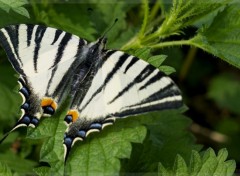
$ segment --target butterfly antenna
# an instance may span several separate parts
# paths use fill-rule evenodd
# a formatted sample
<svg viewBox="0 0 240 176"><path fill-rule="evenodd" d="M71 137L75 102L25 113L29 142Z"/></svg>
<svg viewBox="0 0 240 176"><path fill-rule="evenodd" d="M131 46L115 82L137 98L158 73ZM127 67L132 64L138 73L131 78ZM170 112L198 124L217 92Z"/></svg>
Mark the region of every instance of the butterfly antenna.
<svg viewBox="0 0 240 176"><path fill-rule="evenodd" d="M110 25L103 34L101 38L105 38L106 34L112 29L117 22L118 20L118 18L116 18L112 24L111 23L111 27Z"/></svg>

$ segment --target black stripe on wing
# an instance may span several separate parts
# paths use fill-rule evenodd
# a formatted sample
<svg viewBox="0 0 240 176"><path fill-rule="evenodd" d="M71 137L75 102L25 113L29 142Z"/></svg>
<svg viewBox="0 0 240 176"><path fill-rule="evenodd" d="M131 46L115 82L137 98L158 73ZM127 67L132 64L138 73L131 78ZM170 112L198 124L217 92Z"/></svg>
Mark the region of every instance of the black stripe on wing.
<svg viewBox="0 0 240 176"><path fill-rule="evenodd" d="M59 37L62 33L64 31L57 29L55 32L55 34L53 42L52 41L51 45L54 45L56 41L57 41Z"/></svg>
<svg viewBox="0 0 240 176"><path fill-rule="evenodd" d="M52 66L53 67L60 62L65 49L66 48L68 43L72 37L72 34L68 33L65 33L65 34L59 45L57 53L55 58L54 63Z"/></svg>
<svg viewBox="0 0 240 176"><path fill-rule="evenodd" d="M134 109L134 108L124 110L124 111L113 113L115 114L112 114L113 116L121 118L122 117L126 117L131 115L135 115L139 114L144 113L155 111L169 109L174 109L179 108L183 105L182 100L176 100L172 101L168 101L163 103L159 103L154 105L151 105L139 108Z"/></svg>
<svg viewBox="0 0 240 176"><path fill-rule="evenodd" d="M133 57L131 61L126 67L124 73L126 73L139 59L137 57Z"/></svg>
<svg viewBox="0 0 240 176"><path fill-rule="evenodd" d="M29 47L30 46L32 37L34 25L26 25L27 27L27 46Z"/></svg>
<svg viewBox="0 0 240 176"><path fill-rule="evenodd" d="M110 115L117 117L125 117L130 115L134 115L148 112L153 111L168 109L173 109L181 107L183 104L182 100L181 93L177 86L171 81L168 85L165 85L165 87L159 89L158 91L154 92L146 98L140 102L132 105L123 107L122 110ZM165 77L159 77L161 78L155 80L160 80L164 78ZM161 100L166 100L164 101Z"/></svg>
<svg viewBox="0 0 240 176"><path fill-rule="evenodd" d="M5 30L6 30L8 34L10 39L13 46L13 48L12 48L17 56L19 58L18 51L18 47L19 43L18 39L19 35L18 32L19 34L18 30L19 32L19 25L15 25L17 26L10 26L5 28ZM21 60L19 59L19 62L22 64Z"/></svg>
<svg viewBox="0 0 240 176"><path fill-rule="evenodd" d="M145 80L155 69L152 65L147 65L134 79L134 80L130 83L120 92L109 102L107 103L109 104L113 103L115 101L129 91L129 89L130 89L135 85Z"/></svg>
<svg viewBox="0 0 240 176"><path fill-rule="evenodd" d="M40 26L38 26L35 33L35 45L36 43L34 51L34 55L33 62L34 60L33 64L34 62L34 69L36 73L37 71L37 63L39 52L41 46L41 42L43 37L46 30L46 27Z"/></svg>
<svg viewBox="0 0 240 176"><path fill-rule="evenodd" d="M139 106L149 103L160 100L165 98L178 96L182 94L180 92L179 90L175 85L172 81L171 83L164 87L165 88L160 89L156 92L153 93L139 103L125 107L127 108L136 107L134 106ZM140 91L139 93L141 93ZM175 108L174 106L173 108Z"/></svg>
<svg viewBox="0 0 240 176"><path fill-rule="evenodd" d="M75 72L78 67L79 64L80 66L81 60L79 59L75 59L72 63L70 67L69 66L68 70L66 70L64 75L63 77L56 88L53 94L53 97L57 96L61 99L66 89L70 84L70 80L71 81L73 76ZM76 54L75 57L78 58L80 56L82 47L85 45L85 41L83 39L79 39L78 49Z"/></svg>
<svg viewBox="0 0 240 176"><path fill-rule="evenodd" d="M144 89L151 85L152 84L159 80L164 76L166 75L162 72L158 71L156 75L149 79L144 85L139 88L139 91Z"/></svg>
<svg viewBox="0 0 240 176"><path fill-rule="evenodd" d="M65 33L65 34L59 45L58 49L53 65L50 67L53 68L51 73L51 77L48 83L47 88L47 96L49 93L49 89L55 74L58 68L58 65L57 65L61 60L64 52L66 48L68 43L72 37L73 36L69 33Z"/></svg>
<svg viewBox="0 0 240 176"><path fill-rule="evenodd" d="M107 85L114 75L123 65L129 56L129 55L124 53L119 59L116 64L111 71L111 72L108 73L104 81L100 87L96 90L85 104L86 105L83 105L80 111L82 111L92 100L95 96L101 92L103 88ZM117 51L112 51L107 53L106 59L116 52Z"/></svg>
<svg viewBox="0 0 240 176"><path fill-rule="evenodd" d="M17 72L22 75L25 76L25 74L22 68L21 68L23 64L19 57L18 56L18 35L18 27L16 26L9 26L0 30L0 42L2 46L6 52L7 55L12 65ZM7 40L7 37L9 37L11 41L9 41L12 43L10 44ZM5 30L7 34L4 34L3 30ZM14 48L11 47L11 44L13 44L12 45ZM8 36L5 36L6 35Z"/></svg>

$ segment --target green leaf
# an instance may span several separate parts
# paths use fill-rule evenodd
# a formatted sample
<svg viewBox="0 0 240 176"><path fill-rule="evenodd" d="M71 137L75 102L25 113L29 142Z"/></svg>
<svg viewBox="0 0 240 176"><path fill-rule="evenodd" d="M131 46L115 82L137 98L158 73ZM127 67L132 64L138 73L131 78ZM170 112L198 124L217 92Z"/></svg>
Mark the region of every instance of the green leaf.
<svg viewBox="0 0 240 176"><path fill-rule="evenodd" d="M9 176L13 176L13 175L10 168L5 164L2 162L0 162L0 175Z"/></svg>
<svg viewBox="0 0 240 176"><path fill-rule="evenodd" d="M146 129L142 126L138 126L131 122L130 121L126 122L122 121L124 122L120 122L110 129L104 133L95 136L94 140L88 142L84 144L71 154L76 155L71 161L70 166L70 170L72 174L90 175L91 174L112 175L119 172L120 168L120 162L118 158L129 158L131 151L132 147L130 142L134 142L137 143L142 142L146 134ZM127 126L126 123L132 124ZM77 163L78 161L82 161L81 163ZM125 122L124 128L122 126ZM105 137L99 137L104 136Z"/></svg>
<svg viewBox="0 0 240 176"><path fill-rule="evenodd" d="M169 75L175 72L176 72L175 68L174 68L170 66L160 66L159 69L166 74Z"/></svg>
<svg viewBox="0 0 240 176"><path fill-rule="evenodd" d="M188 175L188 169L186 164L183 158L179 155L177 155L175 162L173 168L174 166L175 174L177 176L184 176Z"/></svg>
<svg viewBox="0 0 240 176"><path fill-rule="evenodd" d="M221 12L217 15L212 23L209 27L202 27L197 36L192 39L191 40L192 44L214 55L235 66L239 68L240 68L240 49L239 51L240 43L240 21L239 19L240 7L239 3L235 3L228 6Z"/></svg>
<svg viewBox="0 0 240 176"><path fill-rule="evenodd" d="M36 19L36 23L43 23L47 26L51 26L71 33L81 37L81 38L86 39L91 41L97 39L93 36L96 32L92 25L87 16L88 15L87 13L86 6L81 6L78 4L68 3L64 4L60 3L58 4L54 4L54 9L51 2L45 6L33 3L33 11ZM81 16L82 17L77 20L73 17L75 17L77 12L75 11L82 11ZM75 13L72 16L71 13Z"/></svg>
<svg viewBox="0 0 240 176"><path fill-rule="evenodd" d="M199 172L200 173L204 174L208 173L209 174L210 172L210 175L214 175L212 174L214 173L216 169L218 164L216 156L213 150L214 149L208 149L208 150L204 152L202 159L202 166Z"/></svg>
<svg viewBox="0 0 240 176"><path fill-rule="evenodd" d="M174 175L187 175L191 176L206 175L219 175L230 176L234 174L234 171L236 167L236 165L235 161L231 160L226 161L228 153L226 149L222 149L218 152L218 156L215 155L214 151L210 148L204 152L202 157L201 158L197 151L192 151L192 156L190 161L190 165L187 169L186 163L183 161L182 157L177 156L175 161L175 165L170 169L166 170L166 168L161 164L159 164L159 175L170 175L170 173L174 173Z"/></svg>
<svg viewBox="0 0 240 176"><path fill-rule="evenodd" d="M129 27L126 20L128 12L130 9L138 5L138 3L130 3L126 1L122 1L114 0L108 2L107 4L105 0L90 0L89 2L93 4L92 6L94 10L92 16L92 21L94 24L99 36L98 37L102 36L103 32L107 31L106 36L108 39L108 47L111 48L115 48L115 49L119 48L125 43L136 33L134 30L137 27ZM115 23L114 23L115 19L119 20ZM113 27L109 29L113 23ZM111 15L108 14L110 13ZM117 43L116 41L117 38Z"/></svg>
<svg viewBox="0 0 240 176"><path fill-rule="evenodd" d="M131 53L133 54L133 55L137 57L147 61L148 59L151 55L151 49L146 47L147 48L140 48Z"/></svg>
<svg viewBox="0 0 240 176"><path fill-rule="evenodd" d="M48 167L43 167L45 166L42 167L34 168L35 173L39 176L47 176L51 175L50 170L50 168Z"/></svg>
<svg viewBox="0 0 240 176"><path fill-rule="evenodd" d="M161 163L159 163L158 168L158 176L170 176L174 175L171 171L167 170Z"/></svg>
<svg viewBox="0 0 240 176"><path fill-rule="evenodd" d="M130 28L127 26L125 18L128 10L133 7L137 5L136 3L119 2L115 0L106 4L105 1L97 0L90 0L81 3L75 2L53 3L46 1L44 5L34 4L33 2L33 7L37 22L46 24L48 26L52 26L67 31L76 35L89 41L94 41L104 35L108 38L108 48L120 48L123 44L127 42L130 37L134 35L134 28ZM116 18L118 18L118 22L114 23ZM118 39L116 43L116 38ZM111 15L108 13L111 12ZM87 9L94 9L90 10Z"/></svg>
<svg viewBox="0 0 240 176"><path fill-rule="evenodd" d="M33 161L21 158L13 153L11 152L5 152L3 155L1 152L0 157L0 163L3 163L7 165L7 167L16 172L20 174L24 174L26 173L33 174L32 168L35 166L36 166L37 163Z"/></svg>
<svg viewBox="0 0 240 176"><path fill-rule="evenodd" d="M197 175L199 171L201 168L202 163L201 158L198 152L193 150L192 153L190 161L189 172L193 175Z"/></svg>
<svg viewBox="0 0 240 176"><path fill-rule="evenodd" d="M160 68L160 65L164 62L167 57L166 55L156 55L154 56L150 56L152 57L148 58L148 62L152 65L158 68L159 66Z"/></svg>
<svg viewBox="0 0 240 176"><path fill-rule="evenodd" d="M148 135L142 144L134 144L130 160L122 160L122 168L121 172L125 173L126 172L134 173L141 172L150 172L152 173L157 172L158 163L161 162L166 166L172 166L175 158L177 154L181 154L181 155L186 161L190 161L190 155L189 151L194 150L200 150L201 146L194 144L194 138L191 133L186 130L186 127L190 125L191 120L180 114L179 115L179 111L164 111L160 112L150 113L143 118L139 118L143 124L146 124L148 131Z"/></svg>
<svg viewBox="0 0 240 176"><path fill-rule="evenodd" d="M23 16L30 18L30 16L27 10L22 6L29 4L27 0L17 0L19 1L11 0L0 0L0 8L8 13L9 13L10 10L12 10L17 13Z"/></svg>

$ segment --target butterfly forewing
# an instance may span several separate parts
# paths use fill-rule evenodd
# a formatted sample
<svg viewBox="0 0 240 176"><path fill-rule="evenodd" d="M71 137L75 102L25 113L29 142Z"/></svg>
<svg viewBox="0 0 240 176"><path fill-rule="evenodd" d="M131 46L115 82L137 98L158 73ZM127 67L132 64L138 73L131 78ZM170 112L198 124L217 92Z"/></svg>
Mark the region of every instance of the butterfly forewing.
<svg viewBox="0 0 240 176"><path fill-rule="evenodd" d="M19 81L21 86L20 92L25 100L21 107L23 114L14 128L22 126L36 126L41 116L45 113L51 115L54 113L63 96L64 92L70 83L73 74L77 64L76 62L81 62L81 59L76 60L83 47L86 43L86 41L66 32L52 28L38 25L28 25L22 24L20 25L14 25L3 28L0 31L0 43L6 52L10 62L15 70L19 73L20 77ZM35 119L35 121L31 120Z"/></svg>

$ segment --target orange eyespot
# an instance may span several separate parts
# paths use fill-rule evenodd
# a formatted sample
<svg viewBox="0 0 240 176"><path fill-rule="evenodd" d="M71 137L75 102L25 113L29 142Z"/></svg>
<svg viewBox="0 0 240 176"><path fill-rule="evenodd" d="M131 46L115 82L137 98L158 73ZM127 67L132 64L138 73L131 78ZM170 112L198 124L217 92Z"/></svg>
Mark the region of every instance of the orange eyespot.
<svg viewBox="0 0 240 176"><path fill-rule="evenodd" d="M57 104L52 98L46 97L42 99L41 103L41 107L50 106L55 110L57 109Z"/></svg>
<svg viewBox="0 0 240 176"><path fill-rule="evenodd" d="M72 122L74 122L78 119L79 115L79 112L76 110L69 110L67 114L67 115L71 115L72 117Z"/></svg>

